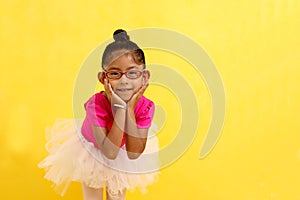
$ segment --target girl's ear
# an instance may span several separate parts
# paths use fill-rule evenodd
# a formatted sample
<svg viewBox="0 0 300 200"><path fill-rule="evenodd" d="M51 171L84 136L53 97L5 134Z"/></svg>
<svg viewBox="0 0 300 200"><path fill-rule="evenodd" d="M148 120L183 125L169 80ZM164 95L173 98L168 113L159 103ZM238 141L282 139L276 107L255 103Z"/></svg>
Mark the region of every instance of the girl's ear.
<svg viewBox="0 0 300 200"><path fill-rule="evenodd" d="M145 70L143 74L143 85L144 85L148 83L150 78L150 71L146 70Z"/></svg>
<svg viewBox="0 0 300 200"><path fill-rule="evenodd" d="M98 75L98 80L103 84L104 84L105 74L104 72L99 72Z"/></svg>

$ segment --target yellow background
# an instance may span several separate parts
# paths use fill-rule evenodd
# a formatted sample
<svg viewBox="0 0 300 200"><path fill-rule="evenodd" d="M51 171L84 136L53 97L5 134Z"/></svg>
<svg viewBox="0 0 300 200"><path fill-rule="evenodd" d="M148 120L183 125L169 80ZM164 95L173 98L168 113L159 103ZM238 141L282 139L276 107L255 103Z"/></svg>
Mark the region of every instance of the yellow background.
<svg viewBox="0 0 300 200"><path fill-rule="evenodd" d="M77 74L83 61L95 47L112 35L113 31L118 28L129 30L145 27L160 27L177 31L191 38L204 48L216 65L222 77L226 92L226 119L221 137L213 151L204 160L199 160L199 150L208 127L211 105L208 92L202 81L189 76L189 71L182 71L199 96L200 120L198 134L188 151L178 160L168 167L162 169L159 181L149 188L149 194L143 195L139 192L128 193L128 199L181 199L230 200L300 199L300 103L299 81L300 77L300 0L257 0L177 1L94 1L2 0L0 8L0 46L0 121L0 150L1 154L0 169L0 190L1 199L62 199L53 191L49 182L43 179L44 171L37 168L37 163L46 155L44 130L46 126L53 124L54 120L59 117L69 118L73 117L72 104L73 90ZM160 135L162 144L166 144L173 137L171 124L176 123L177 118L170 116L166 121L165 126ZM151 62L164 61L180 71L175 59L165 59L164 55L157 52L148 52L147 57ZM74 182L63 199L82 199L81 195L80 184ZM160 103L165 106L166 115L172 109L165 94ZM158 96L160 90L151 85L148 92L149 96Z"/></svg>

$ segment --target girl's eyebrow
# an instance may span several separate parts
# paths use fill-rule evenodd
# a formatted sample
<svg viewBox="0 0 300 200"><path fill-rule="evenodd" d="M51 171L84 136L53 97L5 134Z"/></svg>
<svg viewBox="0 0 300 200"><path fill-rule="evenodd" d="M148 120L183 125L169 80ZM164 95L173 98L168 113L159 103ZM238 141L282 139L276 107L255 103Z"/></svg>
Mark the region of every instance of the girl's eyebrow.
<svg viewBox="0 0 300 200"><path fill-rule="evenodd" d="M126 69L126 70L137 69L139 67L137 66L131 66Z"/></svg>
<svg viewBox="0 0 300 200"><path fill-rule="evenodd" d="M118 67L112 66L112 67L107 70L114 70L123 71ZM139 67L137 66L129 66L131 67L127 67L126 70L126 71L129 70L136 69Z"/></svg>
<svg viewBox="0 0 300 200"><path fill-rule="evenodd" d="M106 70L119 70L120 72L120 68L116 67L112 67Z"/></svg>

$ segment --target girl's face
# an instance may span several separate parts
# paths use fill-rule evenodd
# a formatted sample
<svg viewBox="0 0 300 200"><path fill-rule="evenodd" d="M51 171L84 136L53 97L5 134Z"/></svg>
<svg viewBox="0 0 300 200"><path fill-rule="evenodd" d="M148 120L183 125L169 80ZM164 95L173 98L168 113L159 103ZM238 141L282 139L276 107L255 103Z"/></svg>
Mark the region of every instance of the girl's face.
<svg viewBox="0 0 300 200"><path fill-rule="evenodd" d="M149 76L149 72L148 71L144 72L143 72L141 76L135 79L131 79L126 76L126 74L122 74L121 78L117 79L116 79L105 77L108 81L112 87L113 91L121 98L125 101L129 101L132 96L134 92L137 88L139 88L148 81ZM130 76L130 73L135 74L143 71L144 66L143 65L138 65L134 60L132 55L130 54L123 54L112 62L112 63L105 68L105 72L122 72L124 73L129 71L128 76ZM116 74L118 73L112 73L112 75ZM133 71L133 70L137 70L138 71Z"/></svg>

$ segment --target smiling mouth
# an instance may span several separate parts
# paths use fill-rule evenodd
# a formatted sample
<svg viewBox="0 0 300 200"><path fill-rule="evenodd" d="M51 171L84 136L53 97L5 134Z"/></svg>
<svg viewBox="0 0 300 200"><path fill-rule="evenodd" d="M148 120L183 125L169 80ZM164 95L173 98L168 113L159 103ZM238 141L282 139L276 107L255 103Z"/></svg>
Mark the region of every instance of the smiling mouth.
<svg viewBox="0 0 300 200"><path fill-rule="evenodd" d="M124 92L131 91L133 89L123 88L121 89L117 89L118 92Z"/></svg>

